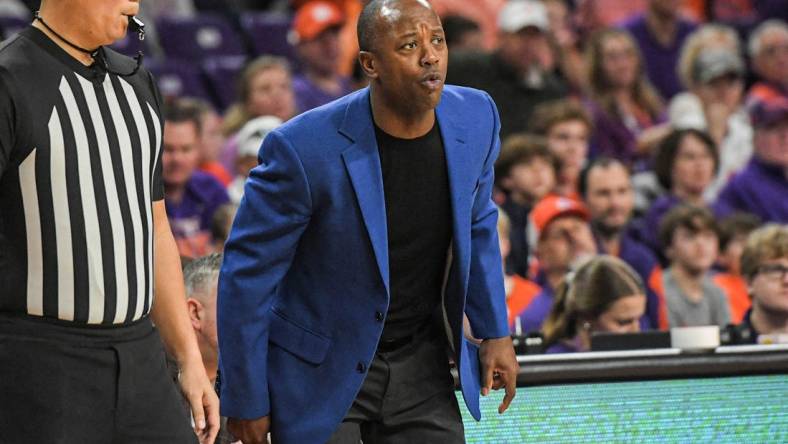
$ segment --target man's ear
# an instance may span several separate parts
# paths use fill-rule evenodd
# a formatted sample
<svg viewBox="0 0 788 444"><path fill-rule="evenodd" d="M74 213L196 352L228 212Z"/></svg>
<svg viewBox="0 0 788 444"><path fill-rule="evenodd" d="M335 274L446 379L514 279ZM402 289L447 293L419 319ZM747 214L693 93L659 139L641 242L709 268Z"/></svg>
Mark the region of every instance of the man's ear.
<svg viewBox="0 0 788 444"><path fill-rule="evenodd" d="M370 52L366 51L360 51L358 58L361 67L366 76L371 79L375 79L378 78L378 73L375 59L374 55Z"/></svg>
<svg viewBox="0 0 788 444"><path fill-rule="evenodd" d="M195 330L199 330L201 326L202 316L203 310L203 306L201 302L193 298L188 298L186 302L187 302L187 310L189 315L190 321L192 325Z"/></svg>

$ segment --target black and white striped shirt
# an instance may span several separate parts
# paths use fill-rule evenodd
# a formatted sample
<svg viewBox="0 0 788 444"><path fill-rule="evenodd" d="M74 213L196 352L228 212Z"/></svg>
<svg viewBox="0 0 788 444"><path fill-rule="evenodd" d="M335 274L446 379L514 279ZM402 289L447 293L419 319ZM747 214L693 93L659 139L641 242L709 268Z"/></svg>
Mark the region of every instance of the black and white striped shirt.
<svg viewBox="0 0 788 444"><path fill-rule="evenodd" d="M76 61L36 28L30 27L0 46L0 312L35 316L80 324L127 324L148 314L153 298L153 269L152 202L162 199L161 156L162 125L159 96L151 75L143 69L129 78L106 73L101 62L87 67ZM131 72L136 64L130 59L107 50L105 59L114 72Z"/></svg>

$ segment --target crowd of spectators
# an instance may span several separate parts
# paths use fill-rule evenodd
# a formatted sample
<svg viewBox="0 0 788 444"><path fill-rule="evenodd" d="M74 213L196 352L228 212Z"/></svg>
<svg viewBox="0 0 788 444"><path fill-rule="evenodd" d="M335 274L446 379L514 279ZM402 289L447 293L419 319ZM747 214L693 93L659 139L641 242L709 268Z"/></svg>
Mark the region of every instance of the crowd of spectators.
<svg viewBox="0 0 788 444"><path fill-rule="evenodd" d="M751 343L759 333L788 332L788 59L788 1L616 0L431 0L442 19L450 52L448 82L488 91L497 105L501 120L502 151L496 165L495 201L500 205L499 230L512 335L542 332L549 352L587 351L593 332L627 332L683 326L736 324L738 336ZM233 74L219 80L237 86L234 100L224 102L188 89L170 95L167 83L160 85L166 100L162 163L168 215L182 258L199 258L222 250L249 171L257 165L257 151L266 134L295 116L365 86L356 64L355 23L363 0L159 0L142 2L141 14L150 24L151 71L172 55L156 39L156 25L167 19L187 21L207 16L220 18L241 35L247 49L258 47L243 26L248 16L261 14L286 27L272 28L272 40L287 41L287 48L261 54L249 49ZM196 329L215 327L201 314L214 303L195 296L189 304ZM0 15L24 18L36 1L4 1ZM204 43L218 37L205 30L197 36ZM216 348L209 334L202 347ZM6 34L12 31L5 18L0 24Z"/></svg>

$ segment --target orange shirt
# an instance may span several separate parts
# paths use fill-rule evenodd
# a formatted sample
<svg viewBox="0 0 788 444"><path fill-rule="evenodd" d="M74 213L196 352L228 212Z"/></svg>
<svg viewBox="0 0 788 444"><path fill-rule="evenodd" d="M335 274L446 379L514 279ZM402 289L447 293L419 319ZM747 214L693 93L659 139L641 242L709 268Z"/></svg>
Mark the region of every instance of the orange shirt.
<svg viewBox="0 0 788 444"><path fill-rule="evenodd" d="M506 298L508 317L508 323L511 331L513 328L515 318L525 310L531 302L542 290L539 285L531 281L516 275L510 276L512 284L511 290L507 293Z"/></svg>
<svg viewBox="0 0 788 444"><path fill-rule="evenodd" d="M751 301L747 289L746 281L740 276L728 273L718 273L713 278L714 283L718 285L725 292L728 302L731 319L731 323L738 324L743 320L744 316L751 306Z"/></svg>
<svg viewBox="0 0 788 444"><path fill-rule="evenodd" d="M209 174L215 178L226 188L233 181L233 177L229 174L221 163L216 161L210 161L212 162L207 162L200 165L199 169L205 173Z"/></svg>

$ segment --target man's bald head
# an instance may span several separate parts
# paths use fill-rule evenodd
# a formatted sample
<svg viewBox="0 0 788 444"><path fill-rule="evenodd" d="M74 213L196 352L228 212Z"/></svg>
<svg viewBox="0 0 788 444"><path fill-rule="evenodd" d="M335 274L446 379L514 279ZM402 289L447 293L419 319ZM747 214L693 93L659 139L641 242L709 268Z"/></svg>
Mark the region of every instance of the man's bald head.
<svg viewBox="0 0 788 444"><path fill-rule="evenodd" d="M378 36L387 30L381 27L379 20L383 23L391 24L397 21L401 15L401 10L411 7L423 7L429 9L433 9L427 0L371 0L367 2L360 15L357 24L357 33L359 46L360 50L370 52L374 51Z"/></svg>

